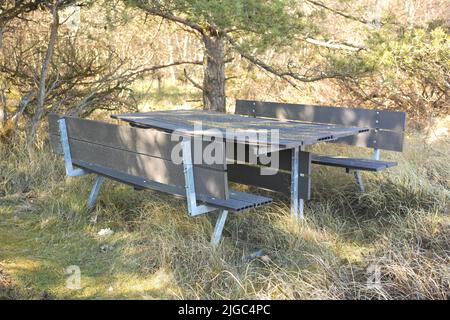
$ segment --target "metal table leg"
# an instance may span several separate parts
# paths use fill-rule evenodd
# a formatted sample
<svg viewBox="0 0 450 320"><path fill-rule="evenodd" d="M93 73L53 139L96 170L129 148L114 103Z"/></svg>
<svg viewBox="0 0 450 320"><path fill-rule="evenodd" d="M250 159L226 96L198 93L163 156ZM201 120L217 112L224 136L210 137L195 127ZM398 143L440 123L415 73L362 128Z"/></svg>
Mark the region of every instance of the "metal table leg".
<svg viewBox="0 0 450 320"><path fill-rule="evenodd" d="M91 190L87 205L88 210L90 210L94 207L99 191L104 180L104 177L99 175L98 175L94 183L92 190Z"/></svg>
<svg viewBox="0 0 450 320"><path fill-rule="evenodd" d="M357 171L354 171L354 175L356 182L357 185L360 191L360 192L364 193L365 191L365 189L363 181L359 170L355 170Z"/></svg>
<svg viewBox="0 0 450 320"><path fill-rule="evenodd" d="M298 190L299 168L299 148L297 147L293 149L292 150L291 173L291 213L294 217L298 219L299 217L299 201Z"/></svg>
<svg viewBox="0 0 450 320"><path fill-rule="evenodd" d="M185 185L188 211L191 216L195 216L217 210L216 208L210 206L204 205L197 205L197 200L195 188L194 173L194 168L192 163L192 159L191 142L190 138L185 138L182 142L182 150L183 164L185 180Z"/></svg>
<svg viewBox="0 0 450 320"><path fill-rule="evenodd" d="M216 248L219 244L221 239L224 226L228 215L228 211L226 210L220 210L211 240L211 244Z"/></svg>

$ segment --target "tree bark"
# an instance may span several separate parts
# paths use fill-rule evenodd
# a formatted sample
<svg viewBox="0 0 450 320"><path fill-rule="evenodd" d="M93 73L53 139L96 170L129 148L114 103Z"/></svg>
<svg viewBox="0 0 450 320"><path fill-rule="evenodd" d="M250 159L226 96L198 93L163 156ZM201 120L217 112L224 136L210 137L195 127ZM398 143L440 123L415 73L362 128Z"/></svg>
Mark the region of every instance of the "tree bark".
<svg viewBox="0 0 450 320"><path fill-rule="evenodd" d="M203 39L205 47L204 64L203 95L203 105L205 110L210 110L222 112L226 112L225 81L225 44L224 37L220 36L221 35L215 36L203 35Z"/></svg>
<svg viewBox="0 0 450 320"><path fill-rule="evenodd" d="M45 57L43 61L39 82L37 101L36 106L36 110L31 123L30 129L27 136L27 147L30 149L33 143L40 121L44 113L44 105L47 92L46 91L46 80L48 72L53 55L54 48L57 40L59 25L59 15L58 10L59 0L55 0L52 7L52 15L53 19L51 27L49 40Z"/></svg>

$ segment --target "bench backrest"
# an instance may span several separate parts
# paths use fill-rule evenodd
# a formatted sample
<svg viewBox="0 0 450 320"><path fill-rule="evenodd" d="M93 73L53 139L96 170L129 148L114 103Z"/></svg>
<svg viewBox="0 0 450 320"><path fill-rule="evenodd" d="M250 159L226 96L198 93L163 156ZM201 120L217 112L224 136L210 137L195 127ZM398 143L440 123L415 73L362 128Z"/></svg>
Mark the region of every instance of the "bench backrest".
<svg viewBox="0 0 450 320"><path fill-rule="evenodd" d="M171 156L172 151L179 142L171 140L171 135L165 132L149 129L139 128L71 117L63 117L66 121L70 150L73 162L77 167L83 167L83 163L88 163L110 169L116 172L146 179L159 183L177 187L184 191L185 185L185 180L183 168L183 164L178 164L172 161ZM228 187L226 173L226 165L214 164L210 165L204 164L194 165L194 172L196 193L225 200L228 196ZM48 118L49 122L49 137L53 150L58 153L62 152L58 121L61 117L55 114L50 114Z"/></svg>
<svg viewBox="0 0 450 320"><path fill-rule="evenodd" d="M350 126L367 127L371 129L369 132L360 134L350 137L342 138L335 141L337 143L380 149L396 151L403 151L404 132L406 125L406 114L402 112L372 109L350 108L282 103L268 102L245 100L237 100L235 112L237 114L258 117L325 123Z"/></svg>

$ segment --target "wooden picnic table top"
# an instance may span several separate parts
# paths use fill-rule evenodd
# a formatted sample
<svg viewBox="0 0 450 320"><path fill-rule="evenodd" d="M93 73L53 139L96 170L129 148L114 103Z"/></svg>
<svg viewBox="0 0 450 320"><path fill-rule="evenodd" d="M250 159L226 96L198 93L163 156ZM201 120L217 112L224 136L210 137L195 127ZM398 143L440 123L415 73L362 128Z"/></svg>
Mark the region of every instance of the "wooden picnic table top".
<svg viewBox="0 0 450 320"><path fill-rule="evenodd" d="M227 141L233 141L248 144L261 144L260 137L264 137L255 133L262 133L262 130L278 130L279 134L279 141L276 145L280 148L290 148L308 145L324 141L331 141L338 138L350 136L369 131L369 128L338 125L300 121L269 119L270 118L257 118L233 114L229 114L211 111L197 110L173 110L169 111L159 111L140 113L127 113L112 115L112 118L124 121L138 127L149 128L153 128L169 132L177 131L194 136L216 136L217 130L219 130ZM201 125L202 131L198 130L194 125ZM229 134L229 130L233 130L232 134Z"/></svg>

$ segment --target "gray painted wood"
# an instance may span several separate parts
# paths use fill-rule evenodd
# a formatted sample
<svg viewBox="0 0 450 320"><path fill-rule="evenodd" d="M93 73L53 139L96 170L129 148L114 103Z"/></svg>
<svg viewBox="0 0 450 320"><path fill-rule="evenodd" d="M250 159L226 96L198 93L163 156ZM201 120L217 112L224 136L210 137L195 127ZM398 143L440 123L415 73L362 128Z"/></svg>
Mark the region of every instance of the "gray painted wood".
<svg viewBox="0 0 450 320"><path fill-rule="evenodd" d="M406 114L402 112L383 110L368 109L310 105L269 102L245 100L236 100L236 106L235 113L245 115L257 117L262 117L291 120L297 120L322 123L329 123L341 125L362 127L377 128L396 131L404 131L406 126Z"/></svg>
<svg viewBox="0 0 450 320"><path fill-rule="evenodd" d="M65 117L70 138L85 141L119 149L143 154L155 157L159 157L170 161L172 151L179 143L179 141L172 141L171 134L157 130L136 128L128 126L118 125L97 121L69 117ZM224 152L224 145L220 141L214 142L203 141L197 138L198 144L193 139L192 145L193 155L198 147L202 155L206 147L214 144ZM200 157L198 164L221 170L225 170L226 166L226 162L207 164L203 161L203 157Z"/></svg>
<svg viewBox="0 0 450 320"><path fill-rule="evenodd" d="M290 176L288 173L280 171L274 175L261 175L260 167L243 164L228 164L228 181L235 182L241 184L253 186L278 192L282 193L288 196L290 195L289 188L290 190Z"/></svg>
<svg viewBox="0 0 450 320"><path fill-rule="evenodd" d="M185 188L183 187L164 184L153 181L150 181L142 177L130 175L115 170L79 160L74 160L74 164L89 171L132 186L140 190L145 189L149 189L183 197L185 197ZM237 212L248 209L271 203L273 199L266 197L258 196L247 193L238 192L230 189L230 199L221 199L203 194L198 194L197 197L198 202L205 203L216 207L234 211Z"/></svg>
<svg viewBox="0 0 450 320"><path fill-rule="evenodd" d="M172 151L179 142L171 140L170 134L158 130L135 128L129 126L117 125L98 121L69 117L65 117L69 135L71 138L115 148L170 160ZM49 137L51 146L55 153L62 154L62 150L59 139L58 115L52 114L48 117L49 123ZM224 143L220 141L206 141L193 137L192 144L193 151L197 149L201 150L202 155L205 150L210 150L214 145L217 149L222 149L222 153L225 154L224 148ZM203 157L199 157L198 165L221 170L226 170L226 160L219 163L206 164Z"/></svg>
<svg viewBox="0 0 450 320"><path fill-rule="evenodd" d="M59 135L59 129L58 122L57 122L60 118L60 116L59 115L54 113L50 113L47 118L48 120L48 128L49 134Z"/></svg>
<svg viewBox="0 0 450 320"><path fill-rule="evenodd" d="M60 136L58 135L49 134L49 140L52 151L57 154L62 155L63 153Z"/></svg>
<svg viewBox="0 0 450 320"><path fill-rule="evenodd" d="M170 136L166 133L153 130L132 128L127 126L120 126L97 121L65 117L69 135L69 142L74 163L78 161L94 164L126 174L137 176L159 183L182 187L185 185L183 169L182 165L175 164L170 161L170 154L176 142L170 141ZM225 169L223 165L199 166L194 166L194 174L196 182L196 191L213 197L226 198L227 194L227 182ZM61 153L61 146L58 122L60 116L53 114L49 114L49 136L50 142L55 152Z"/></svg>
<svg viewBox="0 0 450 320"><path fill-rule="evenodd" d="M185 185L183 166L164 159L122 150L69 138L69 142L73 159L86 162L91 163L133 176L137 176L160 183L184 187ZM226 173L222 171L200 167L194 167L195 186L197 192L215 197L226 198L226 188L227 182L226 177Z"/></svg>
<svg viewBox="0 0 450 320"><path fill-rule="evenodd" d="M58 122L57 122L60 118L60 116L54 113L50 113L48 116L48 127L49 139L50 145L54 153L59 154L63 154L60 138Z"/></svg>
<svg viewBox="0 0 450 320"><path fill-rule="evenodd" d="M346 168L350 169L366 171L380 171L397 165L397 162L386 161L366 159L357 159L353 158L337 157L317 155L313 155L312 160L313 163L316 164Z"/></svg>
<svg viewBox="0 0 450 320"><path fill-rule="evenodd" d="M323 106L295 104L242 100L237 100L235 113L248 116L272 118L284 120L285 119L336 124L348 126L352 126L367 127L371 128L370 132L337 139L335 142L352 145L396 151L403 151L404 132L406 125L406 114L402 112L383 110L352 108L347 108Z"/></svg>
<svg viewBox="0 0 450 320"><path fill-rule="evenodd" d="M253 186L281 193L287 196L290 196L290 188L291 186L290 181L291 177L289 172L285 172L280 170L274 175L261 175L261 167L244 164L228 164L228 180L236 183ZM308 201L311 197L311 179L309 175L299 176L299 197Z"/></svg>
<svg viewBox="0 0 450 320"><path fill-rule="evenodd" d="M340 138L333 142L363 147L376 148L380 149L393 151L402 152L404 148L404 132L381 130L375 130L371 129L369 132L361 133L357 135L348 137Z"/></svg>
<svg viewBox="0 0 450 320"><path fill-rule="evenodd" d="M208 111L192 110L175 110L173 111L167 111L127 114L113 115L113 118L119 119L141 127L155 128L169 132L180 130L190 135L207 136L214 136L214 132L219 132L227 141L257 145L262 143L261 137L256 134L261 130L278 130L280 139L276 146L283 148L290 148L298 146L313 144L322 141L330 141L342 137L352 136L361 132L368 131L369 128L361 127L354 127L331 124L322 124L306 122L292 121L281 121L273 119L250 118L245 116ZM234 134L225 137L226 130L234 130ZM195 125L201 125L203 131L195 131Z"/></svg>

